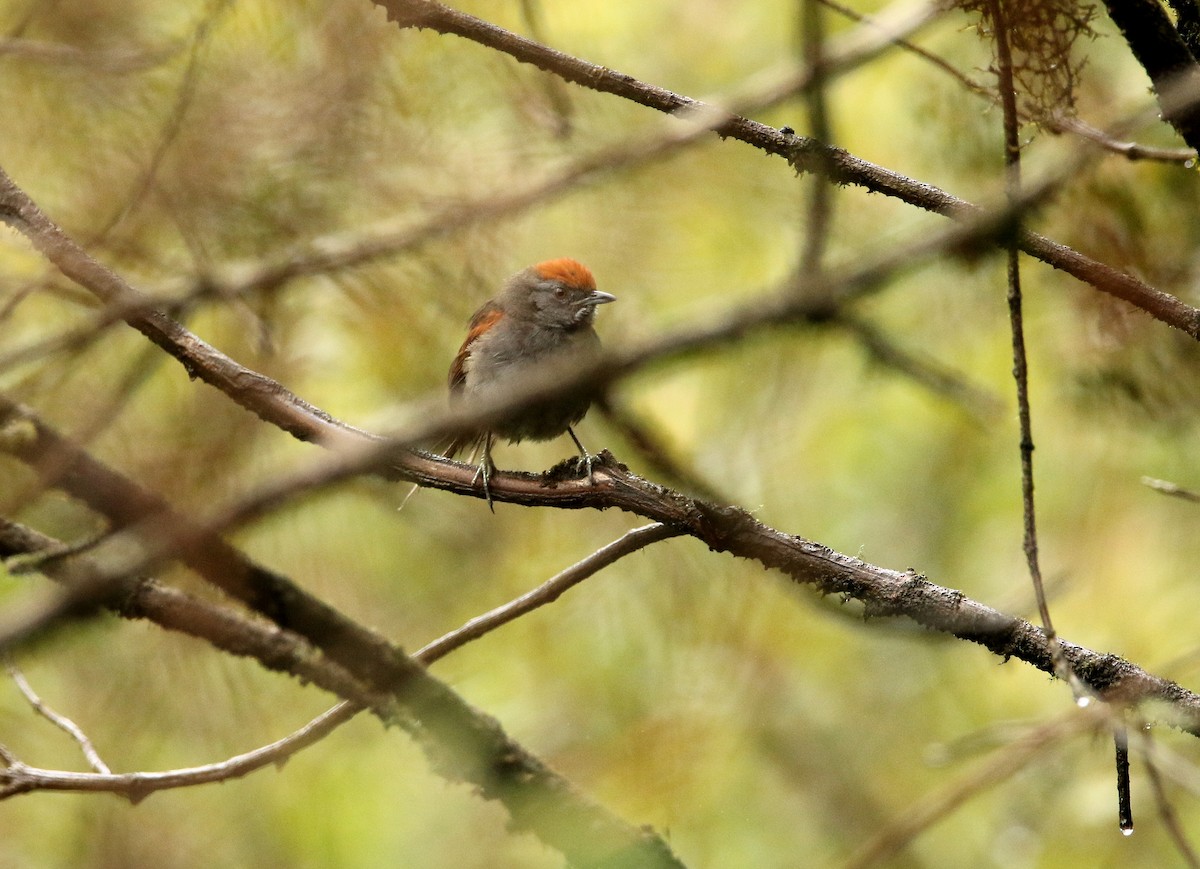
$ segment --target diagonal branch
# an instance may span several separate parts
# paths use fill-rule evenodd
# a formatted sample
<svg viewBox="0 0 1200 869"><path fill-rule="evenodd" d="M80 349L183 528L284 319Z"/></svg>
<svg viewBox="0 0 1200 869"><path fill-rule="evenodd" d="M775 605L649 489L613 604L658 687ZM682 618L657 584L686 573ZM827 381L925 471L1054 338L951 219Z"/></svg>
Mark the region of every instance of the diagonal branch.
<svg viewBox="0 0 1200 869"><path fill-rule="evenodd" d="M526 613L551 603L568 590L603 568L625 556L656 542L681 534L682 530L658 523L654 523L630 531L614 542L603 547L545 582L536 588L505 604L472 619L459 628L431 642L418 651L414 656L426 662L437 659L511 621Z"/></svg>
<svg viewBox="0 0 1200 869"><path fill-rule="evenodd" d="M286 579L302 610L325 613L326 624L307 624L308 631L284 631L246 618L230 610L129 575L123 583L120 611L126 616L151 618L162 626L201 636L223 650L256 657L270 669L285 669L369 708L386 723L402 725L425 751L437 773L449 781L472 783L485 798L502 801L517 828L529 830L579 866L681 867L668 845L650 830L630 825L581 793L573 785L505 733L498 722L474 708L412 658L379 636L357 625ZM87 555L44 562L41 569L69 584L102 585L113 578ZM0 520L0 557L47 548L61 548L61 544L14 523ZM0 797L36 787L35 771L18 765L9 754L10 782L0 771ZM79 790L84 774L62 774L44 783L44 787ZM135 780L121 780L133 799L146 795ZM97 789L111 790L114 782L92 779ZM192 776L220 774L211 768L208 772L184 771ZM337 646L330 646L329 637L341 633Z"/></svg>
<svg viewBox="0 0 1200 869"><path fill-rule="evenodd" d="M611 94L670 115L705 117L720 110L705 103L553 49L432 0L375 0L400 27L413 27L457 35L506 54L589 89ZM979 207L930 185L904 176L845 152L735 114L712 127L717 136L740 140L768 154L784 157L797 171L823 173L835 184L849 184L898 199L921 209L957 219L969 218ZM1200 311L1175 297L1037 233L1022 228L1017 239L1022 251L1138 308L1200 340Z"/></svg>
<svg viewBox="0 0 1200 869"><path fill-rule="evenodd" d="M685 496L637 477L605 453L594 470L595 486L584 480L556 480L553 470L544 476L507 474L493 478L493 497L518 503L571 509L616 507L697 539L713 550L751 559L819 592L861 602L867 617L906 617L931 630L981 645L1005 660L1013 657L1054 675L1052 645L1045 632L1026 621L1000 612L951 589L935 585L912 571L897 571L873 565L767 526L741 508L719 506ZM281 619L373 689L389 688L401 680L414 680L414 695L401 698L422 717L427 714L453 728L461 701L382 639L352 622L281 577L264 588L273 595L247 600L281 624ZM1075 675L1099 698L1118 707L1157 703L1163 707L1148 714L1200 737L1200 697L1117 656L1096 652L1063 640L1060 646ZM150 554L138 562L124 564L108 581L148 569L170 556L164 541L186 540L185 553L237 525L251 510L235 505L219 513L223 520L200 527L176 515L168 522L157 521L138 538ZM476 494L471 467L443 460L439 464L450 469L443 479L430 480L446 490ZM94 505L86 475L67 475L60 484L69 493ZM246 590L208 576L234 595ZM276 499L251 496L250 503ZM305 477L320 480L323 476L309 472Z"/></svg>

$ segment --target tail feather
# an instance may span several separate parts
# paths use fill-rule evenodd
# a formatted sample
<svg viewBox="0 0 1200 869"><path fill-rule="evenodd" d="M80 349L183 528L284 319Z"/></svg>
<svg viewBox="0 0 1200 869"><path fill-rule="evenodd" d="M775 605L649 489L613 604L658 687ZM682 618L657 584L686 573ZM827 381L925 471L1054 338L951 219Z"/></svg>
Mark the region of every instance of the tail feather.
<svg viewBox="0 0 1200 869"><path fill-rule="evenodd" d="M466 434L430 443L422 446L428 451L453 460L466 450L470 451L467 461L472 464L477 463L487 435ZM397 512L402 511L421 487L419 483L413 483L402 499L401 504L397 508Z"/></svg>

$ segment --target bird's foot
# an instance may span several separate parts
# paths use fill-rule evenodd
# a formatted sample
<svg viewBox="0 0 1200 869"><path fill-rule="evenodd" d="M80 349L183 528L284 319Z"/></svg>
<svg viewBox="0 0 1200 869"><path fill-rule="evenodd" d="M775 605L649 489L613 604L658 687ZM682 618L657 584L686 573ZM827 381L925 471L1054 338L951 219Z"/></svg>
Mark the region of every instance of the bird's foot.
<svg viewBox="0 0 1200 869"><path fill-rule="evenodd" d="M581 476L585 475L590 485L595 485L595 480L593 472L593 465L601 460L598 456L594 456L588 453L584 452L576 460L576 473Z"/></svg>
<svg viewBox="0 0 1200 869"><path fill-rule="evenodd" d="M491 496L490 487L490 480L492 475L496 470L494 465L491 460L489 455L485 455L481 460L471 481L473 487L478 481L482 480L485 499L490 511L494 513L494 504Z"/></svg>

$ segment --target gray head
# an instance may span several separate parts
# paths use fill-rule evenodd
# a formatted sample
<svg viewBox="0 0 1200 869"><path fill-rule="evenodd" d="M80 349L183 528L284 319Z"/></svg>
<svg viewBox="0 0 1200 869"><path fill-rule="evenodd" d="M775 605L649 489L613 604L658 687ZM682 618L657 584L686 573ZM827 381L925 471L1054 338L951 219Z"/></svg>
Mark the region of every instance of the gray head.
<svg viewBox="0 0 1200 869"><path fill-rule="evenodd" d="M596 305L615 301L615 296L597 290L595 280L589 269L573 259L563 258L543 262L527 268L510 279L503 292L503 307L512 316L533 321L545 326L567 330L589 327L593 324Z"/></svg>

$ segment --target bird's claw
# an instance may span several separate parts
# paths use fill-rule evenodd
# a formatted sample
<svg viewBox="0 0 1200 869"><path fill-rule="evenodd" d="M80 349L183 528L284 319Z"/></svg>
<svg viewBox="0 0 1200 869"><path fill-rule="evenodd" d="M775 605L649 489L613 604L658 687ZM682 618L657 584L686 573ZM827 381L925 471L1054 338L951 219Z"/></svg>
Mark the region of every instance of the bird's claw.
<svg viewBox="0 0 1200 869"><path fill-rule="evenodd" d="M481 478L482 480L485 499L490 511L494 513L494 504L491 496L490 487L490 481L494 467L490 460L490 456L485 456L480 462L472 479L471 484L473 487Z"/></svg>
<svg viewBox="0 0 1200 869"><path fill-rule="evenodd" d="M586 472L586 477L590 485L595 486L595 481L593 471L593 465L598 459L598 457L585 452L576 461L577 473Z"/></svg>

